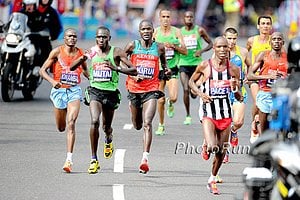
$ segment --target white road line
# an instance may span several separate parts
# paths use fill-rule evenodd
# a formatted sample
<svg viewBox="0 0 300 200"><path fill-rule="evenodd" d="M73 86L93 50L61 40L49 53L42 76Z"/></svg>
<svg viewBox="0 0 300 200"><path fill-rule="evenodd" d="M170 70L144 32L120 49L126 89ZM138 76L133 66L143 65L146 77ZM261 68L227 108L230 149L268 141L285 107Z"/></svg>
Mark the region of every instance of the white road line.
<svg viewBox="0 0 300 200"><path fill-rule="evenodd" d="M114 184L113 187L113 200L125 200L124 193L124 185L122 184Z"/></svg>
<svg viewBox="0 0 300 200"><path fill-rule="evenodd" d="M124 128L122 129L129 130L133 128L133 124L126 124L122 127Z"/></svg>
<svg viewBox="0 0 300 200"><path fill-rule="evenodd" d="M126 150L127 149L116 149L116 151L114 157L114 172L121 173L125 172L124 171L124 158Z"/></svg>

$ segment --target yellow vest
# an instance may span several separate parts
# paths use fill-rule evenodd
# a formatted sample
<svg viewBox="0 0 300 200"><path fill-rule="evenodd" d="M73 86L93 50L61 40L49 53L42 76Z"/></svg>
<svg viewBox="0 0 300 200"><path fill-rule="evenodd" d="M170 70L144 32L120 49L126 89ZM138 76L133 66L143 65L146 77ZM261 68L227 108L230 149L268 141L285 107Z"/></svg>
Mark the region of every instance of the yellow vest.
<svg viewBox="0 0 300 200"><path fill-rule="evenodd" d="M258 54L263 51L270 50L271 50L270 40L270 36L267 42L263 43L261 43L258 41L259 37L257 34L256 36L254 36L253 42L251 50L252 50L252 59L251 57L252 61L251 60L252 64L255 62L255 59Z"/></svg>

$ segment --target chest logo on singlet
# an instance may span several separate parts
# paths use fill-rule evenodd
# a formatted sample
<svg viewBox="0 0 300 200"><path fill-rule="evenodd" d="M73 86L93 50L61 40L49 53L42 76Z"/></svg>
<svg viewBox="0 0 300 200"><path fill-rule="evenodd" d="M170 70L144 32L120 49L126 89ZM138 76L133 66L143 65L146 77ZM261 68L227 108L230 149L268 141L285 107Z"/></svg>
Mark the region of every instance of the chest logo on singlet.
<svg viewBox="0 0 300 200"><path fill-rule="evenodd" d="M93 66L93 73L92 71L93 80L96 81L100 82L111 81L112 77L112 70L108 67L106 67L106 64L102 63L94 63Z"/></svg>
<svg viewBox="0 0 300 200"><path fill-rule="evenodd" d="M184 41L185 44L187 49L196 49L197 47L197 38L195 34L191 34L193 35L186 35L183 37Z"/></svg>
<svg viewBox="0 0 300 200"><path fill-rule="evenodd" d="M230 90L230 81L228 80L210 80L210 96L216 98L223 98L227 95L229 94Z"/></svg>

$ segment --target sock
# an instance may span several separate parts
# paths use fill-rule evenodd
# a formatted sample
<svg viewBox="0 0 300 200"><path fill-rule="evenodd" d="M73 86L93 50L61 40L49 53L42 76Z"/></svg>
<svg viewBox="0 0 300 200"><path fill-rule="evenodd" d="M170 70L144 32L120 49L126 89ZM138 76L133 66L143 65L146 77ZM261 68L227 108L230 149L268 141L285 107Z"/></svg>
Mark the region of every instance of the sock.
<svg viewBox="0 0 300 200"><path fill-rule="evenodd" d="M142 160L147 160L148 161L149 152L143 152L143 155Z"/></svg>
<svg viewBox="0 0 300 200"><path fill-rule="evenodd" d="M72 161L72 153L71 152L67 152L67 156L66 160L69 161L73 162Z"/></svg>
<svg viewBox="0 0 300 200"><path fill-rule="evenodd" d="M105 136L105 143L109 144L110 143L112 142L112 136L109 137Z"/></svg>
<svg viewBox="0 0 300 200"><path fill-rule="evenodd" d="M98 160L97 157L97 155L95 155L90 158L93 160Z"/></svg>
<svg viewBox="0 0 300 200"><path fill-rule="evenodd" d="M215 181L216 176L213 176L212 173L208 180L208 184L209 183L213 181Z"/></svg>

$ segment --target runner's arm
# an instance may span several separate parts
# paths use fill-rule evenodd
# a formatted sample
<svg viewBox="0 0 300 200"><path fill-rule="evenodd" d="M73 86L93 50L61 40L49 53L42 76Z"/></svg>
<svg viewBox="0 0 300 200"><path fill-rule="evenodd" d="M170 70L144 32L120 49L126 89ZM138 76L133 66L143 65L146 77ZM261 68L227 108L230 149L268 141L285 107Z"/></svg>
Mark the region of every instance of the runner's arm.
<svg viewBox="0 0 300 200"><path fill-rule="evenodd" d="M47 71L57 60L57 57L59 53L59 48L54 48L50 53L48 57L41 68L39 72L40 76L46 80L50 83L51 83L52 87L56 88L60 88L62 84L56 81L50 76L49 75Z"/></svg>

